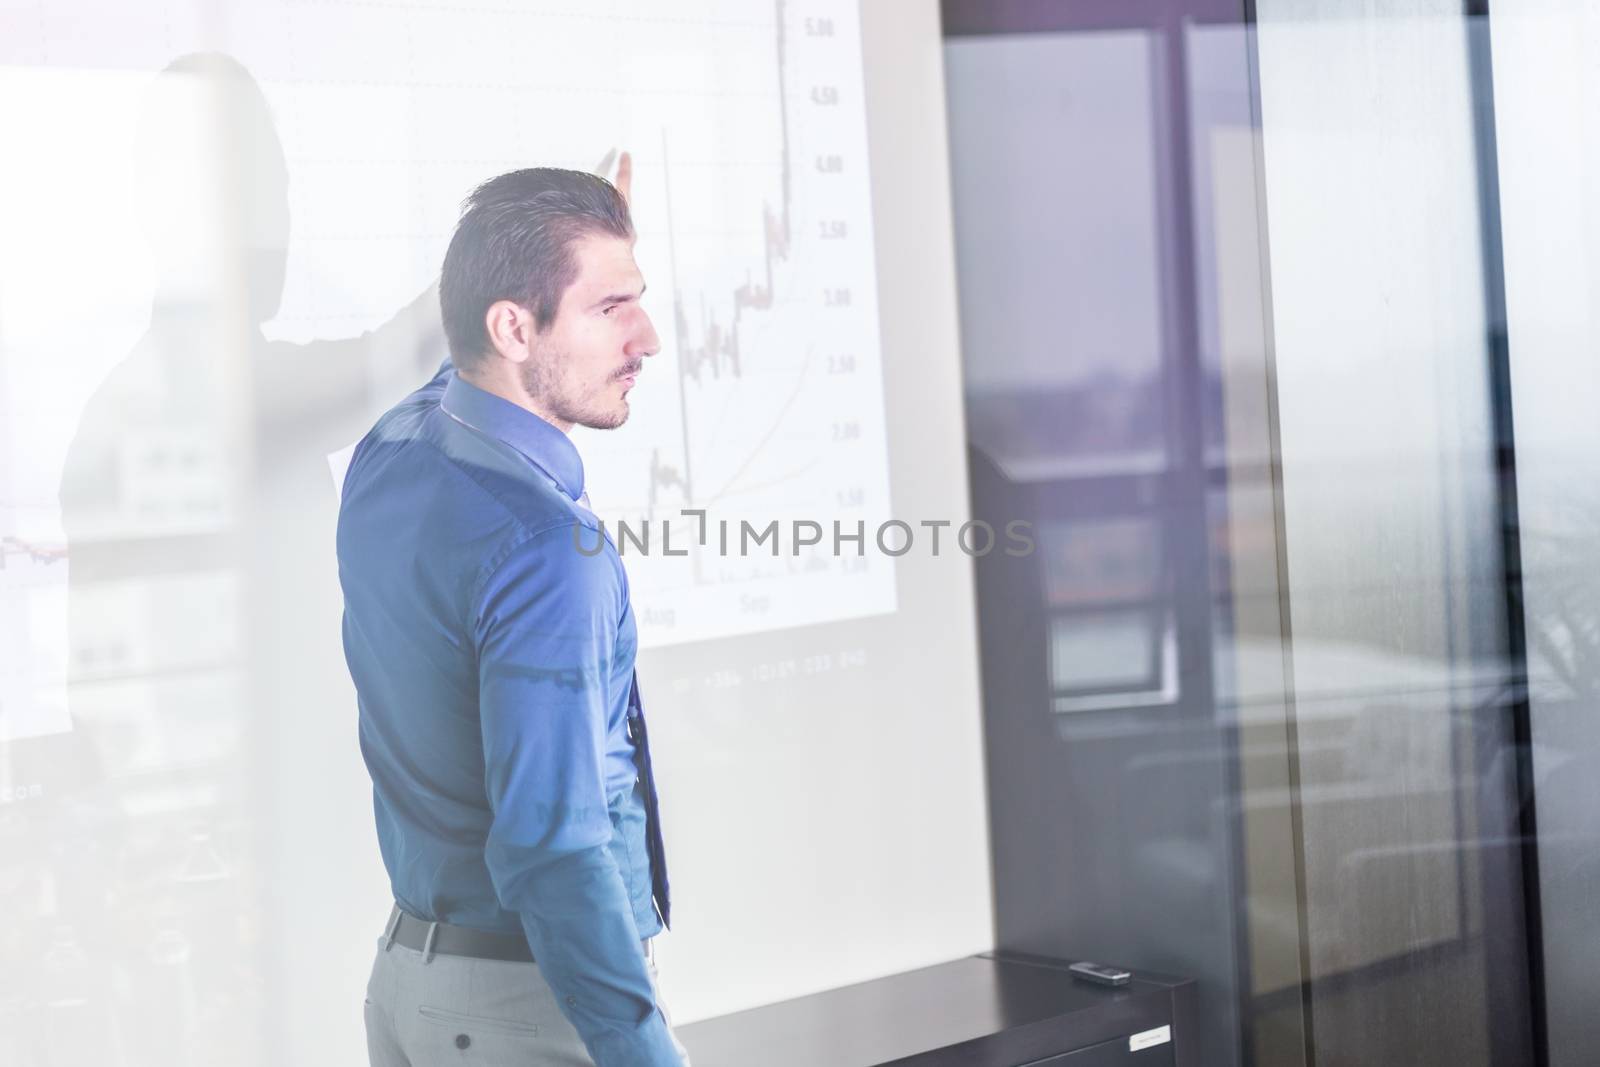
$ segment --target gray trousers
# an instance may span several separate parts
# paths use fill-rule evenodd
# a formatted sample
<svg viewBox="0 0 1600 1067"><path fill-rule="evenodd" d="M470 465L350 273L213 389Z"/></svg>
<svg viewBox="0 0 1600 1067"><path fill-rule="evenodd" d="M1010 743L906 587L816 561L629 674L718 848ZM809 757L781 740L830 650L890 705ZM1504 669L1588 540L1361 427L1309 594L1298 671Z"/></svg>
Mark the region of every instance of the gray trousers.
<svg viewBox="0 0 1600 1067"><path fill-rule="evenodd" d="M395 943L386 949L381 937L366 995L364 1015L371 1067L431 1067L448 1064L476 1064L494 1067L574 1067L593 1064L578 1034L561 1010L537 963L514 963L435 954L425 962L421 952ZM652 951L646 953L653 988L658 980ZM657 990L657 1004L670 1028L671 1020ZM674 1037L685 1067L690 1067L687 1052Z"/></svg>

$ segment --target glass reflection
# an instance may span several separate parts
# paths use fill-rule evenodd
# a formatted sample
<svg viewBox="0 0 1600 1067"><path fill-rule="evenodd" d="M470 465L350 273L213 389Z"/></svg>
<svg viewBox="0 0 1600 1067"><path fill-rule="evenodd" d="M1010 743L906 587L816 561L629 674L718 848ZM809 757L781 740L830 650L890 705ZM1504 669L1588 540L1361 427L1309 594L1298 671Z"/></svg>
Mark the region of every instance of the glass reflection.
<svg viewBox="0 0 1600 1067"><path fill-rule="evenodd" d="M277 313L285 281L289 228L287 169L272 114L249 71L227 56L196 53L171 62L142 92L133 146L135 211L149 242L152 292L144 334L93 390L71 437L58 494L67 561L65 598L56 573L30 587L44 611L64 600L66 687L41 671L29 683L30 711L7 704L5 772L9 790L25 796L5 813L5 958L42 961L39 982L7 967L5 999L18 1063L197 1064L285 1062L269 1017L288 995L282 970L303 951L263 937L272 913L316 916L315 903L294 900L307 889L286 877L285 847L316 850L320 818L292 787L339 748L345 716L328 714L327 694L343 692L336 579L327 543L337 499L326 455L358 437L375 414L374 371L419 379L435 365L440 350L430 290L379 329L353 340L297 344L267 339L262 326ZM106 279L119 295L137 286L135 279ZM11 395L7 407L25 410L27 396ZM345 810L365 810L359 788ZM34 569L50 566L50 555L35 553Z"/></svg>

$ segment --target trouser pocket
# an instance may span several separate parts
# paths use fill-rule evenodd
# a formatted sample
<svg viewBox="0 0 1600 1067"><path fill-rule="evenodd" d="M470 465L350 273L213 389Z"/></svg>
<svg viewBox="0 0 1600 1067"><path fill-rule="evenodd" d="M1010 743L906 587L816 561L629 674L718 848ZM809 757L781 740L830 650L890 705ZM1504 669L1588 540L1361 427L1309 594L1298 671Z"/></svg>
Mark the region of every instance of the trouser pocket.
<svg viewBox="0 0 1600 1067"><path fill-rule="evenodd" d="M444 1027L457 1027L502 1033L535 1036L541 1032L540 1025L531 1021L504 1019L477 1015L424 1005L418 1007L418 1013L423 1019Z"/></svg>

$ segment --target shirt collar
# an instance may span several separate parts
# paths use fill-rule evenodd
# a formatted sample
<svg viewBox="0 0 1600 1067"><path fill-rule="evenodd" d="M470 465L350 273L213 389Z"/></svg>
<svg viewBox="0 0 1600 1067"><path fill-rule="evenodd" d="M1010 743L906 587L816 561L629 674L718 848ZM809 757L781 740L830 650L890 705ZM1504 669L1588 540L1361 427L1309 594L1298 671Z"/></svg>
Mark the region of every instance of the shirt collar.
<svg viewBox="0 0 1600 1067"><path fill-rule="evenodd" d="M569 497L576 501L583 495L584 473L581 457L568 435L535 414L511 402L468 383L456 372L447 383L441 405L447 414L470 427L509 445L552 478Z"/></svg>

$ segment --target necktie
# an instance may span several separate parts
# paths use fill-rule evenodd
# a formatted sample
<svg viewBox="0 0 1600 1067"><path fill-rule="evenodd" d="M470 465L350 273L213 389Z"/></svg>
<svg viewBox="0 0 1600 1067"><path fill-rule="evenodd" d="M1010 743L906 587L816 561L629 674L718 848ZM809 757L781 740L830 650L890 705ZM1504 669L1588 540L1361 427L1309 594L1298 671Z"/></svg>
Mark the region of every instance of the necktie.
<svg viewBox="0 0 1600 1067"><path fill-rule="evenodd" d="M646 837L651 870L652 894L663 925L670 930L670 896L660 824L658 801L653 778L646 726L635 671L630 687L628 721L628 735L635 745L634 759L644 791L644 797L647 819Z"/></svg>

